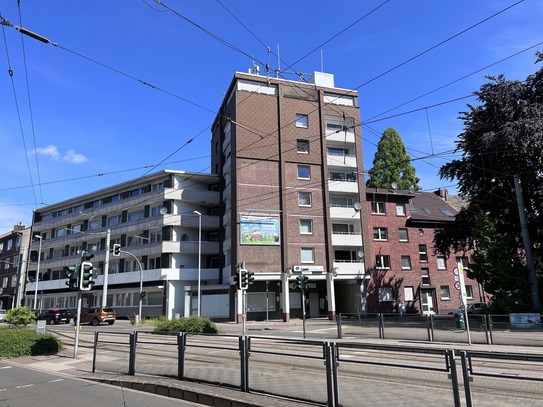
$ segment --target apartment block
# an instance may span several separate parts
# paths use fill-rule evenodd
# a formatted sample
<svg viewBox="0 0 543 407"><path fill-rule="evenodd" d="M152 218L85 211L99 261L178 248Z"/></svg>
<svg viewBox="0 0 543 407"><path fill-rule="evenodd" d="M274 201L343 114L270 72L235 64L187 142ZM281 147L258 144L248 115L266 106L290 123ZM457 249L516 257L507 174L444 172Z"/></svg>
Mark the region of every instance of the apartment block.
<svg viewBox="0 0 543 407"><path fill-rule="evenodd" d="M142 305L142 317L161 316L175 317L195 314L199 311L210 317L229 318L222 303L228 302L229 292L220 283L222 279L219 263L219 206L218 177L214 175L166 170L38 209L34 213L28 276L39 276L38 280L31 278L26 286L26 305L37 310L53 307L64 307L74 310L77 305L77 292L66 285L66 267L81 265L83 253L89 253L97 274L94 286L88 291L83 291L83 306L114 306L119 317L132 317L139 314L140 300ZM110 251L114 245L120 245L120 256L113 256Z"/></svg>

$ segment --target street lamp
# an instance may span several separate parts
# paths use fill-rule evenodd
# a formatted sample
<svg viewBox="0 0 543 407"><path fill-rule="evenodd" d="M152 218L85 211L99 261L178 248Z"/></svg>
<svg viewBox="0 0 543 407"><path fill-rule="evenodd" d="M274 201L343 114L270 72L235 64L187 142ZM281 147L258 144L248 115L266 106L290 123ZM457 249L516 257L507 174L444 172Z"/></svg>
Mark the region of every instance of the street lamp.
<svg viewBox="0 0 543 407"><path fill-rule="evenodd" d="M197 302L198 300L197 308L198 312L197 316L200 317L201 313L200 311L201 309L201 223L202 215L198 210L197 212L196 210L192 212L197 215L198 215L199 219L199 237L198 242L199 240L198 249L198 289Z"/></svg>
<svg viewBox="0 0 543 407"><path fill-rule="evenodd" d="M38 310L37 304L38 286L39 279L40 265L41 254L42 240L42 236L40 235L35 235L34 237L39 239L39 244L38 255L37 266L35 282L34 304L34 310Z"/></svg>

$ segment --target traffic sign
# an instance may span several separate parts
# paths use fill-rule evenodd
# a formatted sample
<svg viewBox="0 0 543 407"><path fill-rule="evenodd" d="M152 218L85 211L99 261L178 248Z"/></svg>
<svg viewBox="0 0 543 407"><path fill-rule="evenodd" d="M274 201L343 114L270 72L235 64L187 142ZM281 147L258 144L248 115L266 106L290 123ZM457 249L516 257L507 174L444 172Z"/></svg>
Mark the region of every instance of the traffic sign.
<svg viewBox="0 0 543 407"><path fill-rule="evenodd" d="M460 290L460 282L458 281L457 280L454 284L454 288L457 290Z"/></svg>
<svg viewBox="0 0 543 407"><path fill-rule="evenodd" d="M457 276L459 275L459 271L458 267L455 267L452 272L453 274L453 275Z"/></svg>

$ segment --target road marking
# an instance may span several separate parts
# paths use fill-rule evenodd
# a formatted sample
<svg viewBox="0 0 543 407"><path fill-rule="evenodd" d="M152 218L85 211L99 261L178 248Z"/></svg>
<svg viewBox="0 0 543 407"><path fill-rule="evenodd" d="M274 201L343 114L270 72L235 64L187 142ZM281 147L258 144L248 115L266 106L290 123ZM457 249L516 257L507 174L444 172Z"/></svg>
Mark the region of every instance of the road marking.
<svg viewBox="0 0 543 407"><path fill-rule="evenodd" d="M19 389L27 387L31 387L35 384L28 384L26 385L16 386L13 388Z"/></svg>
<svg viewBox="0 0 543 407"><path fill-rule="evenodd" d="M0 367L0 369L9 369L13 366L2 366L4 367Z"/></svg>
<svg viewBox="0 0 543 407"><path fill-rule="evenodd" d="M49 383L59 382L65 380L61 378L59 379L57 379L49 381Z"/></svg>

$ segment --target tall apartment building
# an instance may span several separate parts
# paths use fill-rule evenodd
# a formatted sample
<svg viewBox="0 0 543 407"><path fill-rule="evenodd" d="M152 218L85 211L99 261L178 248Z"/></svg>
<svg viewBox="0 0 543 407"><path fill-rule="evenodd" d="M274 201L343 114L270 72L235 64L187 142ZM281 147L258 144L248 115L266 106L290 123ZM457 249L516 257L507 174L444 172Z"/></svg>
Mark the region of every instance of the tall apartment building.
<svg viewBox="0 0 543 407"><path fill-rule="evenodd" d="M247 290L248 318L281 317L286 321L301 314L303 307L300 290L295 287L295 278L303 273L309 278L306 310L307 316L335 316L336 312L353 312L361 301L361 288L366 275L364 263L365 243L368 239L362 211L365 189L359 117L358 95L357 91L335 88L333 75L317 72L305 83L259 75L255 73L235 73L212 128L212 172L220 175L221 231L220 250L223 255L221 270L225 279L231 283L238 264L255 273L255 283ZM234 318L240 319L243 311L240 291L235 296Z"/></svg>
<svg viewBox="0 0 543 407"><path fill-rule="evenodd" d="M23 296L23 292L25 281L26 260L28 255L28 246L30 234L30 229L22 225L15 225L11 231L0 236L0 309L8 309L20 307Z"/></svg>
<svg viewBox="0 0 543 407"><path fill-rule="evenodd" d="M76 308L78 291L71 291L66 284L66 267L80 264L83 252L91 252L94 256L91 260L98 274L93 290L83 292L83 306L102 305L114 306L119 317L137 316L141 297L143 308L142 316L164 315L170 317L196 314L200 305L205 316L228 318L228 310L224 311L224 303L229 301L229 290L220 284L218 229L219 225L218 209L219 203L218 176L166 170L38 209L34 213L31 248L26 291L26 305L35 309L54 307ZM113 256L109 251L116 243L121 246L120 256ZM198 305L199 293L202 299Z"/></svg>

